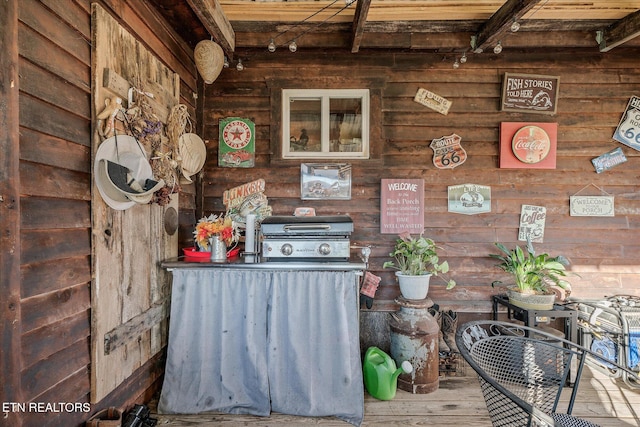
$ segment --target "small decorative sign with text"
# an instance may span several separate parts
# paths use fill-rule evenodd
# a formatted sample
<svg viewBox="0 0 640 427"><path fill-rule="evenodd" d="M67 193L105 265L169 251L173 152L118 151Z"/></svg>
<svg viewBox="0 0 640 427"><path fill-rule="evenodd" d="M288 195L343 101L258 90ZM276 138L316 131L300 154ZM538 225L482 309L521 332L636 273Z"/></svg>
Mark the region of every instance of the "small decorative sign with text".
<svg viewBox="0 0 640 427"><path fill-rule="evenodd" d="M424 179L381 179L381 225L380 232L383 234L399 234L407 231L411 233L422 233L424 229Z"/></svg>
<svg viewBox="0 0 640 427"><path fill-rule="evenodd" d="M553 76L534 75L505 73L504 78L502 92L502 111L525 112L543 114L555 114L557 109L557 102L559 90L559 77Z"/></svg>
<svg viewBox="0 0 640 427"><path fill-rule="evenodd" d="M491 188L487 186L475 184L462 184L448 187L448 211L453 213L468 214L475 214L491 212Z"/></svg>
<svg viewBox="0 0 640 427"><path fill-rule="evenodd" d="M467 158L467 154L461 144L461 137L454 133L454 134L435 139L434 138L430 144L430 148L434 151L433 160L434 166L440 169L452 169L463 164Z"/></svg>
<svg viewBox="0 0 640 427"><path fill-rule="evenodd" d="M597 173L601 173L627 161L627 159L620 147L617 148L601 155L591 160Z"/></svg>
<svg viewBox="0 0 640 427"><path fill-rule="evenodd" d="M419 88L414 98L414 101L429 108L443 115L447 115L452 102L438 95L423 88Z"/></svg>
<svg viewBox="0 0 640 427"><path fill-rule="evenodd" d="M626 145L636 150L640 150L640 97L636 96L632 96L629 101L626 108L613 136L613 139Z"/></svg>
<svg viewBox="0 0 640 427"><path fill-rule="evenodd" d="M546 207L527 205L522 205L519 230L518 239L520 241L527 241L543 243L546 217Z"/></svg>
<svg viewBox="0 0 640 427"><path fill-rule="evenodd" d="M597 186L592 184L586 186L570 197L570 216L611 217L615 216L614 211L614 197ZM586 189L591 186L594 187L601 194L595 195L584 195Z"/></svg>
<svg viewBox="0 0 640 427"><path fill-rule="evenodd" d="M221 119L219 123L219 150L218 165L222 167L241 167L245 168L254 167L255 163L255 126L254 122L246 118L233 117L229 118Z"/></svg>

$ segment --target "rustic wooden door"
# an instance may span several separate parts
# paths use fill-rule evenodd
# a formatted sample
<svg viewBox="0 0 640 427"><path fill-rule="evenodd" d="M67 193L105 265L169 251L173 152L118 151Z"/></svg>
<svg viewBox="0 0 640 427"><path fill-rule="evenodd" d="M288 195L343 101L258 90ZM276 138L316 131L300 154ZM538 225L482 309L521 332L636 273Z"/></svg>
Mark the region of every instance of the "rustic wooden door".
<svg viewBox="0 0 640 427"><path fill-rule="evenodd" d="M178 243L176 230L163 222L165 218L176 216L178 196L173 193L170 205L137 204L125 210L114 210L104 202L96 186L94 173L92 200L92 259L93 275L91 299L92 310L91 315L92 327L91 402L100 401L166 345L166 321L170 289L170 276L158 266L161 260L177 255ZM94 135L92 146L92 163L101 140L95 118L104 108L106 99L123 98L125 105L132 82L144 82L144 90L153 94L154 111L165 123L169 110L179 102L180 77L165 66L101 7L94 3L92 7L93 53L92 67Z"/></svg>

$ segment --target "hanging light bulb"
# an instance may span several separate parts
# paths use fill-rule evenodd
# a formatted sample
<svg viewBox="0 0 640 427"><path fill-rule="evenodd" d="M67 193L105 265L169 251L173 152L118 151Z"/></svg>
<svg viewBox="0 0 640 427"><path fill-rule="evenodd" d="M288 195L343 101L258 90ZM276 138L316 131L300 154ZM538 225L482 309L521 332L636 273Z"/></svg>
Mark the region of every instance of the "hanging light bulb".
<svg viewBox="0 0 640 427"><path fill-rule="evenodd" d="M462 57L460 59L460 63L463 64L467 62L467 60L466 53L463 53Z"/></svg>
<svg viewBox="0 0 640 427"><path fill-rule="evenodd" d="M227 56L224 57L223 68L229 68L229 61Z"/></svg>
<svg viewBox="0 0 640 427"><path fill-rule="evenodd" d="M269 43L268 46L268 51L272 53L276 51L276 46L273 38L271 38Z"/></svg>
<svg viewBox="0 0 640 427"><path fill-rule="evenodd" d="M289 50L292 52L296 52L297 50L297 45L295 39L291 41L289 45Z"/></svg>
<svg viewBox="0 0 640 427"><path fill-rule="evenodd" d="M503 49L500 41L499 41L494 48L493 51L495 54L499 54L501 53Z"/></svg>
<svg viewBox="0 0 640 427"><path fill-rule="evenodd" d="M460 67L460 63L456 57L454 64L453 62L453 67L454 69L458 69Z"/></svg>
<svg viewBox="0 0 640 427"><path fill-rule="evenodd" d="M520 29L520 25L519 22L514 20L514 22L512 23L510 28L512 32L516 32Z"/></svg>
<svg viewBox="0 0 640 427"><path fill-rule="evenodd" d="M241 59L238 59L238 64L237 62L236 69L239 71L243 71L244 69L244 65L242 63Z"/></svg>

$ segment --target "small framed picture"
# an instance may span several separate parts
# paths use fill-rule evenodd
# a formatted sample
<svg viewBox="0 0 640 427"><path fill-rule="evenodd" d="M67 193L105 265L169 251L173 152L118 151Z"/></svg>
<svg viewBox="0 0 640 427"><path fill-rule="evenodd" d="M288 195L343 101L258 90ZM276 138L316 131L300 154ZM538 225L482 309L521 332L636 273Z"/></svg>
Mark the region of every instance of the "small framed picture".
<svg viewBox="0 0 640 427"><path fill-rule="evenodd" d="M301 200L351 200L351 164L337 164L303 163L301 166Z"/></svg>

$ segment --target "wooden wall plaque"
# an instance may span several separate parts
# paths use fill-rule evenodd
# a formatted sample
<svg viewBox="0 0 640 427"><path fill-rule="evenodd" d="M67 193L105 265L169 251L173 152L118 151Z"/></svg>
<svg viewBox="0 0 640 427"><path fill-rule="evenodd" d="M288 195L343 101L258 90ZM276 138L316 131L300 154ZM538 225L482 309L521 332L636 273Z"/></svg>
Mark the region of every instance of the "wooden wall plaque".
<svg viewBox="0 0 640 427"><path fill-rule="evenodd" d="M501 108L502 111L523 112L552 115L556 113L559 88L559 77L553 76L534 75L505 73L503 81Z"/></svg>
<svg viewBox="0 0 640 427"><path fill-rule="evenodd" d="M424 228L424 179L381 179L381 227L380 232L383 234L399 234L406 231L419 234L423 232Z"/></svg>

